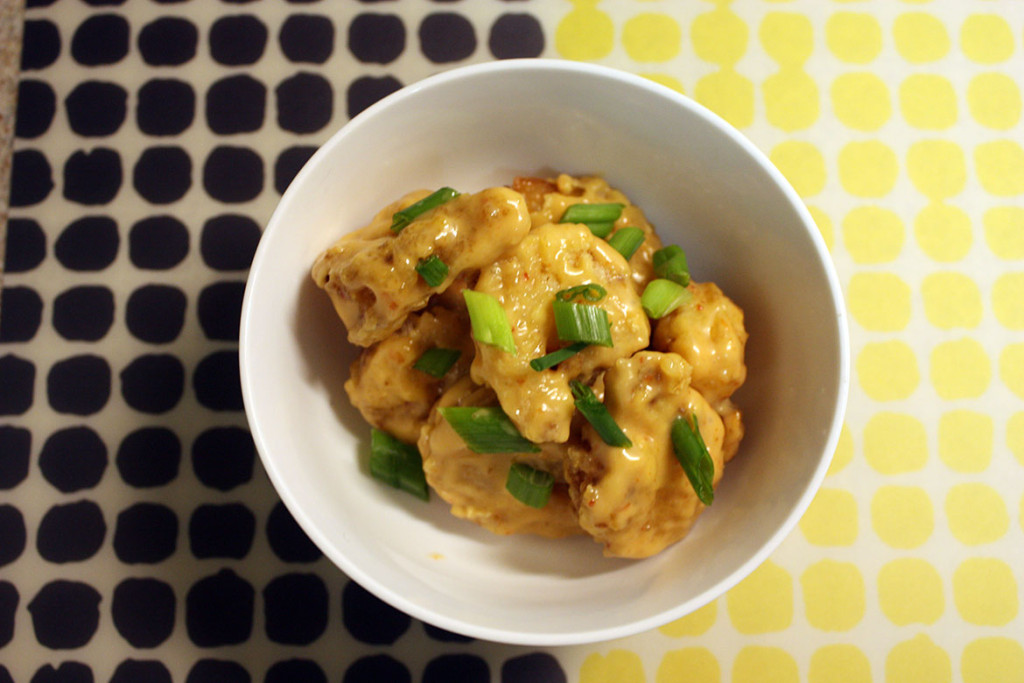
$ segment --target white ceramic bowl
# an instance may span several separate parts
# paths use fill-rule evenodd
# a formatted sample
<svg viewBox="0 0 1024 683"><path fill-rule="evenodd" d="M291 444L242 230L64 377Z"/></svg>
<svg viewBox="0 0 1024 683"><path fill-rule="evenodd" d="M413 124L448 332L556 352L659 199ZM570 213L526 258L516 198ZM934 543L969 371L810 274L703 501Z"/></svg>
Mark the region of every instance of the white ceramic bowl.
<svg viewBox="0 0 1024 683"><path fill-rule="evenodd" d="M300 525L331 560L358 583L397 609L450 631L495 641L536 645L574 644L630 635L673 620L718 597L763 562L798 521L825 475L841 426L849 374L845 313L840 288L824 243L799 198L769 161L745 138L695 102L655 83L607 68L560 61L522 59L454 69L405 88L358 115L327 142L294 179L269 222L252 265L244 300L240 336L242 390L251 430L270 479ZM427 504L370 479L366 464L368 429L342 390L354 354L326 296L312 284L308 271L318 253L346 232L363 225L381 207L411 189L451 186L467 192L507 183L516 175L549 173L600 174L642 208L666 242L684 247L696 280L714 280L746 311L748 382L734 398L745 411L747 434L709 509L686 540L643 562L607 559L589 537L555 541L529 537L498 537L452 515L437 495Z"/></svg>

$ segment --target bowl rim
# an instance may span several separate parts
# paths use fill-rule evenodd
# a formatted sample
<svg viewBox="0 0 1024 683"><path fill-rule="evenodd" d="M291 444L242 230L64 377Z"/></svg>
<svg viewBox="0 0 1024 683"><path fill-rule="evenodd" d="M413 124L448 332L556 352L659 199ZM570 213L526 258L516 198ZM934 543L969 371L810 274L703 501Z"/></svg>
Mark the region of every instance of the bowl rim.
<svg viewBox="0 0 1024 683"><path fill-rule="evenodd" d="M266 224L263 237L277 229L307 176L347 137L354 134L380 110L398 106L421 91L469 77L493 75L519 71L560 72L567 76L582 74L613 80L668 100L700 118L741 147L770 178L802 222L828 282L831 302L836 312L837 366L837 397L820 459L787 517L747 560L700 594L647 617L610 627L599 627L574 633L512 630L464 622L432 610L379 582L375 577L336 551L305 512L300 501L285 481L254 414L254 393L248 368L249 327L253 314L252 283L269 253L268 240L261 238L248 271L242 305L238 347L240 378L244 411L259 457L276 492L305 533L343 573L384 602L417 619L457 633L492 642L533 646L560 646L602 642L647 631L681 617L722 596L767 560L791 533L820 489L837 447L847 407L850 382L850 347L848 317L840 281L831 254L811 215L791 184L758 147L736 128L698 102L662 84L624 70L597 64L550 58L525 58L492 61L451 68L409 84L373 104L339 127L303 165L281 197Z"/></svg>

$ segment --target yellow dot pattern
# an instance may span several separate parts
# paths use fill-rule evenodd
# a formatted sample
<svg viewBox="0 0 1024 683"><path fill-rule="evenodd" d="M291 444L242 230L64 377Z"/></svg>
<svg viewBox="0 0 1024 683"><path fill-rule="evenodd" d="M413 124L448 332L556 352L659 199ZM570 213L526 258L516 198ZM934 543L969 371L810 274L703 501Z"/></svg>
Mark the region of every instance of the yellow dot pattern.
<svg viewBox="0 0 1024 683"><path fill-rule="evenodd" d="M716 622L718 611L716 602L712 602L695 610L683 617L660 627L660 631L667 636L677 638L688 636L698 636L708 631Z"/></svg>
<svg viewBox="0 0 1024 683"><path fill-rule="evenodd" d="M805 129L812 125L819 116L818 89L815 81L802 67L813 51L813 28L805 15L792 13L774 12L767 15L760 26L759 36L765 51L779 64L779 70L764 81L762 86L766 117L770 124L787 132Z"/></svg>
<svg viewBox="0 0 1024 683"><path fill-rule="evenodd" d="M864 272L853 274L848 287L848 296L850 312L856 322L868 330L881 331L900 331L908 325L911 315L911 288L898 274L883 272Z"/></svg>
<svg viewBox="0 0 1024 683"><path fill-rule="evenodd" d="M989 357L980 343L971 337L957 340L942 342L933 349L931 356L931 380L936 392L940 397L948 400L980 397L989 385L991 374Z"/></svg>
<svg viewBox="0 0 1024 683"><path fill-rule="evenodd" d="M586 658L582 664L579 677L580 683L644 683L645 677L643 662L637 654L631 651L622 649L613 649L606 654L592 653Z"/></svg>
<svg viewBox="0 0 1024 683"><path fill-rule="evenodd" d="M884 485L876 490L870 504L872 527L879 539L888 546L898 549L911 549L921 547L931 536L935 526L934 513L929 495L923 488L917 486L895 485Z"/></svg>
<svg viewBox="0 0 1024 683"><path fill-rule="evenodd" d="M739 652L734 663L731 680L737 683L760 683L764 681L774 681L780 683L798 683L800 679L798 666L793 656L781 647L769 646L748 645Z"/></svg>
<svg viewBox="0 0 1024 683"><path fill-rule="evenodd" d="M853 563L823 560L808 567L801 577L801 584L807 620L813 627L826 631L847 631L855 627L864 617L866 607L865 584L859 569Z"/></svg>
<svg viewBox="0 0 1024 683"><path fill-rule="evenodd" d="M909 557L892 560L882 567L877 578L877 588L881 609L886 618L899 627L913 624L933 624L941 618L945 610L944 586L938 570L930 563L922 559Z"/></svg>
<svg viewBox="0 0 1024 683"><path fill-rule="evenodd" d="M741 633L760 634L785 630L793 621L794 604L793 595L793 578L788 571L769 560L760 566L728 594L726 602L729 618L733 626Z"/></svg>
<svg viewBox="0 0 1024 683"><path fill-rule="evenodd" d="M854 208L844 215L842 221L843 241L847 252L854 262L860 264L886 263L896 260L900 255L906 239L903 219L891 209L876 205L865 205Z"/></svg>
<svg viewBox="0 0 1024 683"><path fill-rule="evenodd" d="M699 683L718 683L722 680L721 675L721 668L717 659L709 649L701 647L690 647L667 652L658 667L655 679L656 683L672 683L683 680Z"/></svg>
<svg viewBox="0 0 1024 683"><path fill-rule="evenodd" d="M961 666L964 683L1007 683L1024 680L1024 646L1017 640L1002 636L987 636L972 641L964 648Z"/></svg>
<svg viewBox="0 0 1024 683"><path fill-rule="evenodd" d="M1003 560L992 558L978 557L968 559L958 566L953 575L953 594L957 610L965 621L972 624L991 626L1004 626L1015 619L1019 611L1019 590L1014 570Z"/></svg>
<svg viewBox="0 0 1024 683"><path fill-rule="evenodd" d="M684 4L663 0L565 0L551 16L552 56L603 63L637 73L702 103L753 141L805 202L835 265L848 311L851 357L849 406L824 484L789 537L772 555L723 596L634 640L584 648L574 662L580 681L807 681L811 682L1024 681L1024 296L1024 4L1015 0L704 0Z"/></svg>
<svg viewBox="0 0 1024 683"><path fill-rule="evenodd" d="M938 271L925 276L921 283L920 290L924 312L927 319L933 326L940 329L975 328L981 324L984 312L980 290L975 280L966 274L958 272Z"/></svg>
<svg viewBox="0 0 1024 683"><path fill-rule="evenodd" d="M838 489L823 488L817 495L800 523L800 527L807 540L815 545L832 546L848 546L854 543L858 534L858 519L856 499L849 491Z"/></svg>
<svg viewBox="0 0 1024 683"><path fill-rule="evenodd" d="M998 72L986 72L973 77L969 83L967 91L967 102L971 116L984 127L995 130L1010 130L1020 121L1022 107L1020 89L1016 81L1005 74Z"/></svg>
<svg viewBox="0 0 1024 683"><path fill-rule="evenodd" d="M883 79L870 72L849 72L841 75L832 82L830 90L831 101L834 114L848 128L861 131L875 131L883 127L892 117L892 104L888 87Z"/></svg>
<svg viewBox="0 0 1024 683"><path fill-rule="evenodd" d="M921 681L940 683L949 683L952 679L952 667L950 655L923 632L909 640L898 643L888 652L885 662L885 680L890 683L913 683Z"/></svg>
<svg viewBox="0 0 1024 683"><path fill-rule="evenodd" d="M808 671L808 683L871 683L872 679L870 661L862 650L852 644L829 644L819 648L811 656Z"/></svg>
<svg viewBox="0 0 1024 683"><path fill-rule="evenodd" d="M865 425L863 432L863 453L869 465L882 474L896 474L919 470L924 467L928 459L929 451L925 426L915 417L908 414L886 411L879 411L873 415Z"/></svg>
<svg viewBox="0 0 1024 683"><path fill-rule="evenodd" d="M961 543L971 546L993 543L1003 537L1009 529L1009 517L1002 498L989 484L979 483L963 483L953 487L946 496L945 510L952 534Z"/></svg>
<svg viewBox="0 0 1024 683"><path fill-rule="evenodd" d="M938 454L942 461L952 470L963 473L973 473L984 472L991 463L994 449L994 421L989 415L971 410L959 409L944 413L939 417L938 428Z"/></svg>
<svg viewBox="0 0 1024 683"><path fill-rule="evenodd" d="M987 210L982 217L986 243L993 254L998 258L1004 260L1024 260L1024 207L1006 206L996 206Z"/></svg>

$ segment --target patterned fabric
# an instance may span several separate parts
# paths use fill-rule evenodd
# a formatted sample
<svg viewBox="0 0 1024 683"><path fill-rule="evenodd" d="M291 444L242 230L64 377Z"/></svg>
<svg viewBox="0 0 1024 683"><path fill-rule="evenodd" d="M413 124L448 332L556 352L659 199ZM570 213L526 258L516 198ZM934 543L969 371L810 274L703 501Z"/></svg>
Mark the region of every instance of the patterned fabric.
<svg viewBox="0 0 1024 683"><path fill-rule="evenodd" d="M259 1L34 0L26 12L0 322L0 681L403 681L602 682L677 681L1024 681L1024 129L1024 5L1016 0L717 0ZM415 621L378 601L323 559L278 500L259 465L241 408L237 363L237 329L245 275L261 231L283 190L310 154L350 117L406 84L452 66L501 58L540 56L593 61L644 75L695 98L736 126L771 157L805 200L833 254L850 310L854 377L844 432L824 487L794 533L762 566L725 596L675 623L622 641L544 650L475 642Z"/></svg>

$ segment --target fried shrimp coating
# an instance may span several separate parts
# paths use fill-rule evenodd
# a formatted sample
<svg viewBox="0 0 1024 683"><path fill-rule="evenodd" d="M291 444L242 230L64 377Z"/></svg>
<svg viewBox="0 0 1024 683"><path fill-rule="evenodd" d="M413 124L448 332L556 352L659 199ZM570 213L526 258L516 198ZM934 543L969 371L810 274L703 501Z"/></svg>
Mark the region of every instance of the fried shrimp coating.
<svg viewBox="0 0 1024 683"><path fill-rule="evenodd" d="M697 283L691 282L688 288L693 295L691 300L658 321L654 327L652 347L658 351L678 353L693 367L692 385L714 406L731 396L746 380L745 349L748 334L744 326L743 311L725 295L719 287L711 282Z"/></svg>
<svg viewBox="0 0 1024 683"><path fill-rule="evenodd" d="M548 178L519 176L508 186L453 197L416 217L396 234L391 228L394 214L431 194L425 190L412 192L381 210L366 226L339 239L314 261L311 277L329 296L353 343L361 347L344 388L368 424L418 448L427 483L450 507L451 513L497 534L532 534L554 539L584 533L600 544L606 557L649 558L685 537L704 508L672 446L674 421L694 418L713 465L712 487L717 487L725 464L735 455L744 436L743 414L730 397L746 380L745 346L748 338L742 310L712 282L689 282L690 300L659 319L650 320L640 301L646 286L654 279L653 256L664 245L642 210L601 178L561 175ZM477 449L534 448L528 453L476 453L440 412L449 406L501 409L528 444L469 439ZM580 345L548 369L536 370L529 363L570 346L581 335L557 330L554 302L567 289L574 305L595 307L607 314L611 344ZM466 297L470 290L494 298L506 315L514 344L489 345L474 338ZM553 475L555 486L543 508L531 494L506 490L510 468L518 463ZM560 223L568 208L578 204L622 204L609 234L599 237L584 223ZM437 348L459 350L459 359L439 378L413 367L426 351ZM602 434L621 429L632 443L627 447L608 446L593 426L596 397L615 425L602 424ZM607 241L626 227L638 228L645 238L628 260ZM415 266L433 254L449 269L438 286L430 286ZM574 382L583 382L595 393L576 406ZM501 335L475 319L481 338ZM514 431L504 419L495 422L507 437ZM499 311L489 323L504 325Z"/></svg>
<svg viewBox="0 0 1024 683"><path fill-rule="evenodd" d="M609 186L606 181L598 177L586 177L576 178L562 173L554 180L526 177L517 177L511 186L526 197L533 226L559 222L567 209L573 204L582 202L591 204L614 203L624 204L622 213L615 223L611 235L625 227L636 227L644 232L644 240L629 260L635 287L641 295L647 283L655 277L652 263L653 253L663 246L659 236L640 208L632 203L623 193Z"/></svg>
<svg viewBox="0 0 1024 683"><path fill-rule="evenodd" d="M395 333L363 351L352 364L345 389L353 405L358 409L369 424L388 432L405 442L412 443L418 439L421 427L441 393L461 377L468 374L474 351L470 335L469 321L464 311L454 311L436 305L420 313L411 314ZM460 350L461 354L455 365L440 379L412 367L423 353L437 347Z"/></svg>
<svg viewBox="0 0 1024 683"><path fill-rule="evenodd" d="M551 538L558 538L581 533L568 494L562 471L565 445L543 444L540 453L520 454L479 454L470 450L454 430L435 408L431 413L418 442L428 483L451 507L451 514L471 521L497 534L529 533ZM548 503L540 509L524 505L513 497L505 488L509 467L518 461L552 473L557 480ZM475 384L468 378L463 378L442 395L436 408L454 405L469 406L491 406L496 404L496 398L490 389Z"/></svg>
<svg viewBox="0 0 1024 683"><path fill-rule="evenodd" d="M569 438L570 424L575 406L569 383L573 378L589 381L599 372L648 345L650 326L631 281L631 270L621 255L583 226L574 224L548 224L533 230L507 255L481 271L474 290L494 296L504 308L511 325L517 350L514 354L480 343L470 371L475 382L490 386L495 392L502 407L525 437L536 443L548 442L563 443ZM612 347L592 345L552 369L537 372L529 366L530 361L568 344L558 339L552 305L556 292L587 283L599 284L607 294L594 304L606 310L611 327Z"/></svg>
<svg viewBox="0 0 1024 683"><path fill-rule="evenodd" d="M432 295L442 291L466 271L477 269L493 261L528 232L531 224L525 200L520 193L500 186L469 195L461 195L425 213L395 235L390 229L391 215L425 196L426 192L413 193L380 212L368 226L343 237L316 259L312 271L313 280L328 293L339 316L346 325L349 341L360 346L368 346L384 338L399 328L410 313L424 307ZM437 288L429 286L415 269L417 264L432 255L436 255L448 266L449 274Z"/></svg>
<svg viewBox="0 0 1024 683"><path fill-rule="evenodd" d="M620 360L604 374L604 402L612 416L633 443L632 447L620 448L606 445L589 425L583 427L580 445L570 445L565 466L570 494L582 528L604 546L604 553L609 556L640 558L651 556L684 537L704 508L674 453L670 433L674 418L696 415L700 431L714 463L714 486L721 479L723 469L722 446L724 431L721 419L699 393L690 387L691 368L681 357L671 353L641 352L628 359Z"/></svg>

